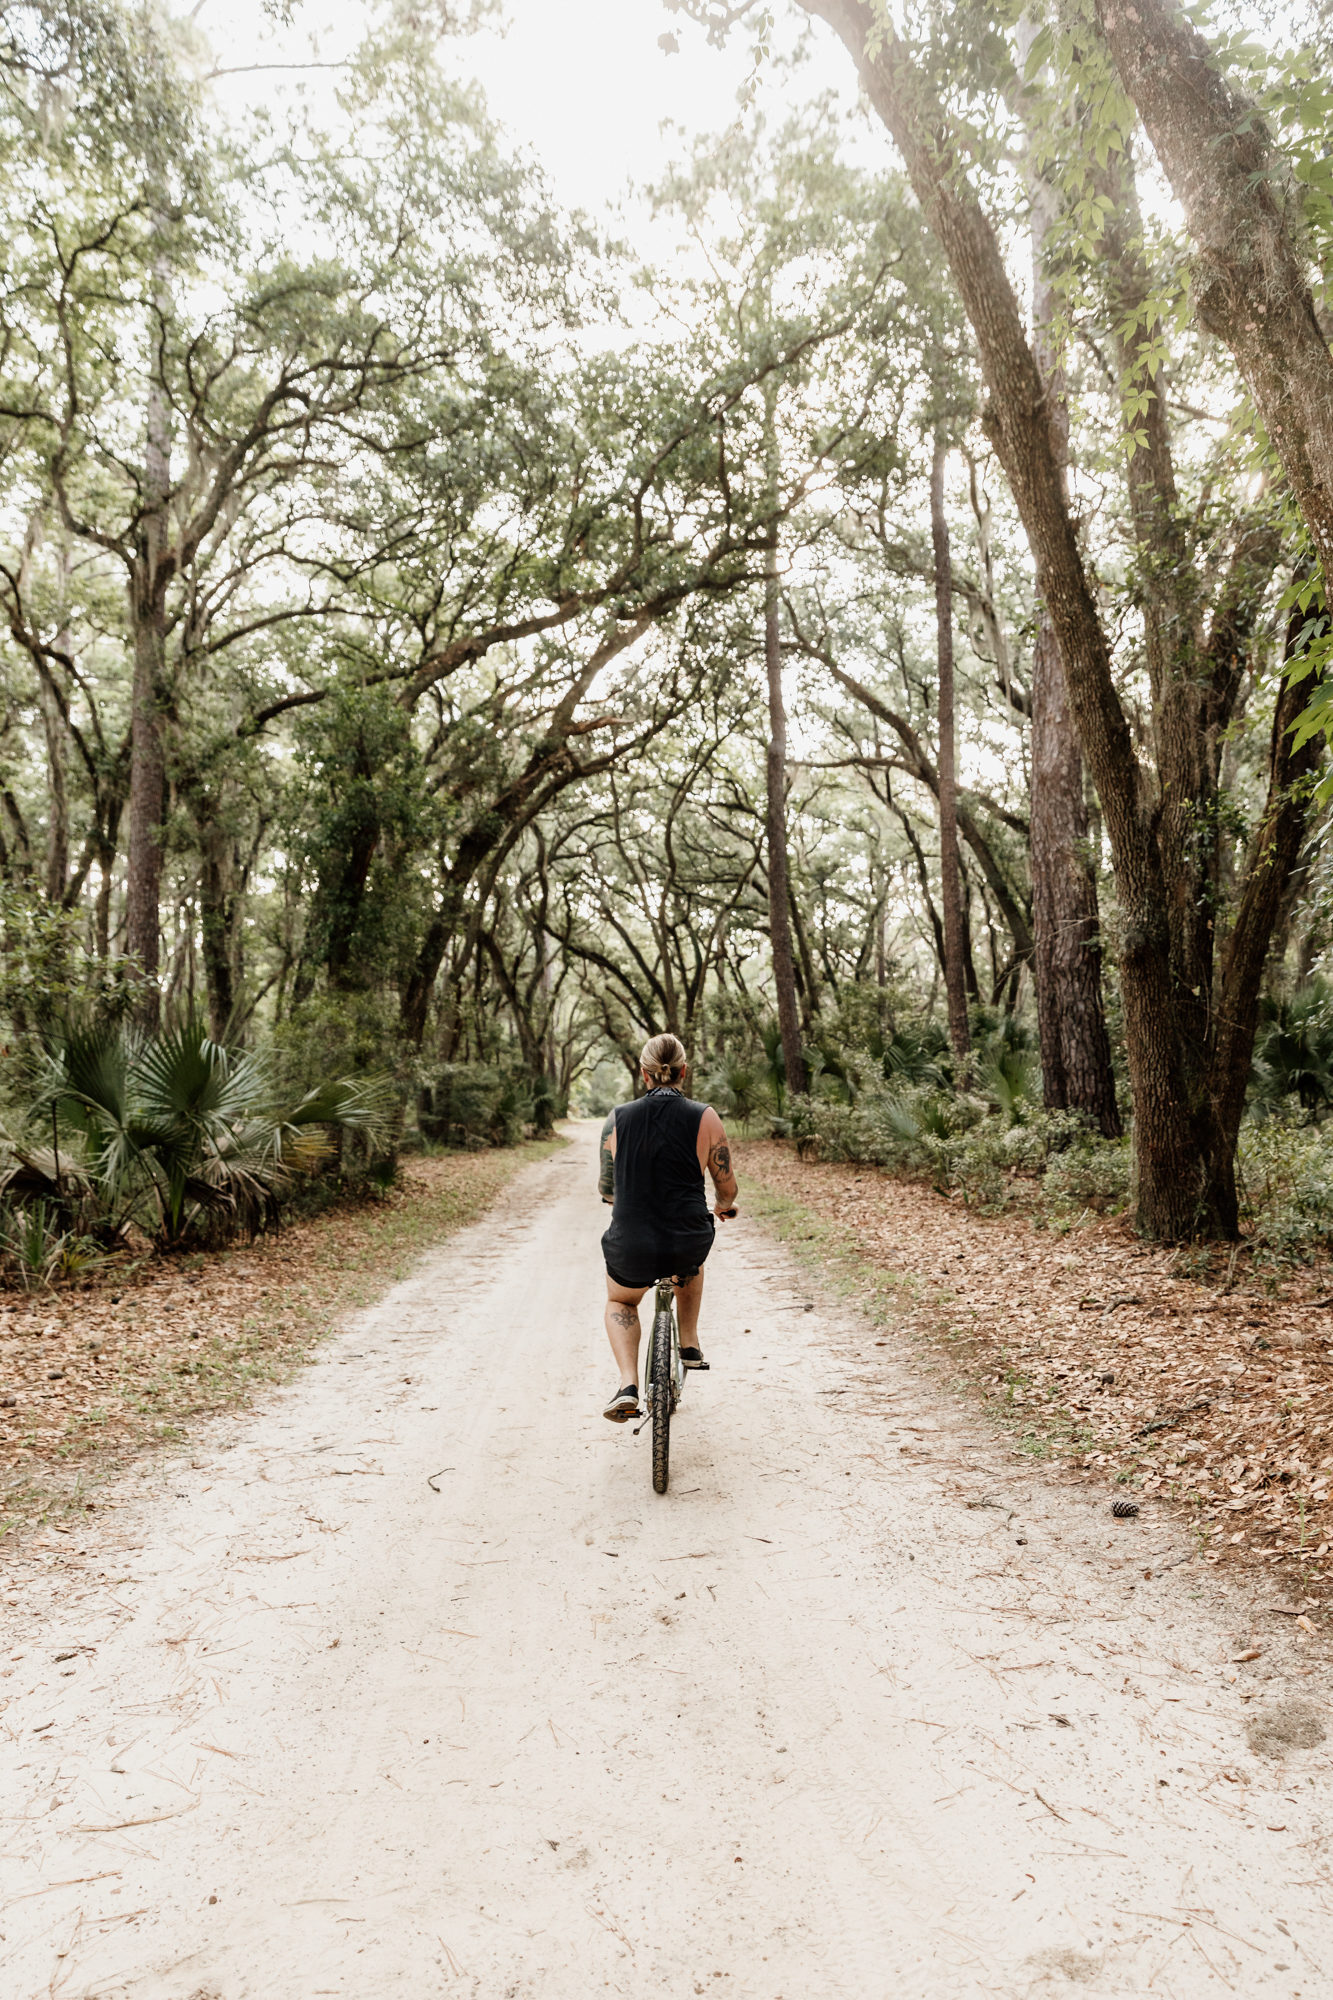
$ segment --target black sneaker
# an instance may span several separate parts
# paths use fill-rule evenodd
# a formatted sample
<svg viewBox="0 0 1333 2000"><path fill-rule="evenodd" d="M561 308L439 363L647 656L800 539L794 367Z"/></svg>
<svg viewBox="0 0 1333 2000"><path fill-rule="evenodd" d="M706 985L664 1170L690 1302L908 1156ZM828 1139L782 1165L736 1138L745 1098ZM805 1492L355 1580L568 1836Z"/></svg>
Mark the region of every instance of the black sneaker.
<svg viewBox="0 0 1333 2000"><path fill-rule="evenodd" d="M710 1365L704 1358L700 1349L696 1347L683 1347L679 1350L683 1367L688 1371L695 1370L707 1371Z"/></svg>
<svg viewBox="0 0 1333 2000"><path fill-rule="evenodd" d="M603 1413L606 1418L614 1422L622 1423L637 1417L640 1413L637 1387L632 1382L623 1386L605 1407Z"/></svg>

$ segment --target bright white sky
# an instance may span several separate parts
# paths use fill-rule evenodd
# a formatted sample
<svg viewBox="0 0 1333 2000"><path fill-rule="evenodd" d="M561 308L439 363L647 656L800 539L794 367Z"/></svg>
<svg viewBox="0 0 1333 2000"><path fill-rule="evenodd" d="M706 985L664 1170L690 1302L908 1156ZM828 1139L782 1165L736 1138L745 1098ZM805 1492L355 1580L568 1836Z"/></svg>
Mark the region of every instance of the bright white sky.
<svg viewBox="0 0 1333 2000"><path fill-rule="evenodd" d="M645 184L686 147L684 138L661 129L668 121L689 133L721 131L737 116L737 92L749 71L748 41L739 33L723 51L708 47L703 31L656 0L506 0L507 33L489 31L451 44L457 70L481 81L495 116L508 128L519 148L530 149L546 168L560 203L599 212L622 198L629 183ZM314 37L320 58L334 61L356 43L370 12L363 0L332 6L328 0L302 0L291 29L274 28L257 0L202 0L195 16L212 43L220 65L306 61ZM842 49L821 33L808 39L810 56L797 77L780 73L760 88L759 102L775 109L774 94L805 98L831 86L850 92L850 68ZM331 80L326 72L259 71L229 78L215 86L227 107L239 113L247 104L278 104L301 88L317 101ZM667 55L657 43L664 33L677 36L680 53ZM787 19L782 25L788 48L794 45L796 23Z"/></svg>

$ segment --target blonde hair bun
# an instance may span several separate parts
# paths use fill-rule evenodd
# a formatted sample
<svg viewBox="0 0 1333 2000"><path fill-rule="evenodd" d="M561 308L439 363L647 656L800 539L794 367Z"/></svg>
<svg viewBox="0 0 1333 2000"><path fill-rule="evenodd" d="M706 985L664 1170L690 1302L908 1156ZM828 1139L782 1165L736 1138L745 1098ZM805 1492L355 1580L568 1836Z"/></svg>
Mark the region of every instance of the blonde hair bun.
<svg viewBox="0 0 1333 2000"><path fill-rule="evenodd" d="M683 1044L676 1036L668 1033L655 1036L644 1045L640 1055L640 1066L650 1085L655 1087L664 1085L679 1086L683 1079L687 1065L687 1057Z"/></svg>

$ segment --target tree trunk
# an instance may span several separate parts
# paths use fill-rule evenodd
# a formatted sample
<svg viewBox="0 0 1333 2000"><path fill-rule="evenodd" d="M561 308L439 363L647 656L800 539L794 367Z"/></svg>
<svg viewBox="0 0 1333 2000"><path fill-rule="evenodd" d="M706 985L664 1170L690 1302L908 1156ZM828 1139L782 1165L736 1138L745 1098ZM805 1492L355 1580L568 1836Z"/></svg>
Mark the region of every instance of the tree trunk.
<svg viewBox="0 0 1333 2000"><path fill-rule="evenodd" d="M948 447L942 434L937 432L934 440L930 486L930 504L936 610L938 682L938 807L946 1001L950 1041L956 1061L965 1066L970 1052L961 875L958 851L952 612L952 577L947 517L945 512L943 482Z"/></svg>
<svg viewBox="0 0 1333 2000"><path fill-rule="evenodd" d="M165 634L160 605L149 602L136 605L131 703L131 764L128 809L126 879L126 954L137 963L143 982L136 1015L145 1026L155 1026L159 1014L160 900L163 865L162 834L166 795L165 755L162 734L161 698L165 671Z"/></svg>
<svg viewBox="0 0 1333 2000"><path fill-rule="evenodd" d="M1325 576L1333 576L1333 356L1318 322L1309 283L1299 191L1255 104L1227 83L1208 44L1174 0L1096 0L1100 25L1124 87L1136 106L1198 248L1190 293L1200 323L1230 347L1306 520Z"/></svg>
<svg viewBox="0 0 1333 2000"><path fill-rule="evenodd" d="M945 964L945 947L943 926L930 889L930 881L924 852L915 828L907 811L891 799L889 804L902 826L914 858L918 882L931 927L931 935L934 945L934 972L927 1016L933 1014L939 974Z"/></svg>
<svg viewBox="0 0 1333 2000"><path fill-rule="evenodd" d="M440 904L427 927L411 970L404 984L400 1002L400 1024L405 1037L413 1047L420 1048L424 1038L434 986L461 910L461 894L456 894L452 883L446 882ZM457 1022L456 994L448 994L443 1004L448 1052L441 1060L452 1061Z"/></svg>
<svg viewBox="0 0 1333 2000"><path fill-rule="evenodd" d="M343 851L337 856L322 898L326 928L325 964L329 985L334 990L354 991L366 984L367 968L359 963L355 947L358 928L365 902L371 867L379 844L381 829L372 809L359 813Z"/></svg>
<svg viewBox="0 0 1333 2000"><path fill-rule="evenodd" d="M963 976L965 993L970 1004L981 1007L982 995L975 965L971 928L972 886L966 866L960 859L959 868L961 881L960 908ZM959 851L955 844L955 855Z"/></svg>
<svg viewBox="0 0 1333 2000"><path fill-rule="evenodd" d="M104 967L110 955L111 935L111 913L121 808L117 806L99 835L96 856L99 873L98 889L94 905L94 948L96 957Z"/></svg>
<svg viewBox="0 0 1333 2000"><path fill-rule="evenodd" d="M797 958L797 975L802 991L802 1026L804 1032L810 1032L821 1003L820 986L799 901L788 872L788 906Z"/></svg>
<svg viewBox="0 0 1333 2000"><path fill-rule="evenodd" d="M1216 1172L1227 1179L1234 1207L1234 1154L1251 1066L1264 971L1287 884L1296 869L1309 822L1312 783L1323 749L1323 738L1315 736L1294 750L1292 732L1297 717L1314 689L1306 682L1281 682L1271 728L1268 796L1244 870L1244 886L1223 954L1211 1075L1220 1151ZM1284 661L1290 666L1315 637L1307 628L1307 613L1294 606L1288 620ZM1329 620L1326 614L1317 628L1326 634Z"/></svg>
<svg viewBox="0 0 1333 2000"><path fill-rule="evenodd" d="M1054 629L1043 613L1035 642L1032 674L1031 789L1031 851L1034 945L1033 963L1045 1107L1049 1108L1088 1112L1106 1137L1118 1136L1121 1129L1101 987L1100 929L1095 884L1086 855L1087 827L1081 754L1072 724Z"/></svg>
<svg viewBox="0 0 1333 2000"><path fill-rule="evenodd" d="M66 758L66 726L54 691L43 676L37 677L37 695L47 750L48 778L48 813L44 887L47 900L58 908L64 901L69 858L69 827ZM60 633L56 644L68 650L69 633Z"/></svg>
<svg viewBox="0 0 1333 2000"><path fill-rule="evenodd" d="M143 511L129 587L133 658L126 884L126 953L138 965L143 981L136 1014L144 1026L155 1026L159 1017L160 911L166 784L162 710L166 691L166 620L164 560L167 540L167 505L170 487L170 418L167 397L155 374L150 384L147 404Z"/></svg>
<svg viewBox="0 0 1333 2000"><path fill-rule="evenodd" d="M781 672L777 528L775 521L766 556L765 603L765 655L769 716L769 738L766 755L768 890L771 955L788 1091L800 1095L808 1090L797 1001L790 918L786 818L786 721ZM771 489L776 489L775 389L766 388L766 435ZM770 502L776 505L776 492L770 490Z"/></svg>
<svg viewBox="0 0 1333 2000"><path fill-rule="evenodd" d="M201 861L199 900L202 947L210 1036L216 1042L222 1043L233 1030L239 997L236 941L240 915L234 843L230 834L219 822L212 801L207 801L196 814Z"/></svg>
<svg viewBox="0 0 1333 2000"><path fill-rule="evenodd" d="M1089 859L1082 756L1067 693L1057 637L1048 608L1042 604L1034 647L1031 696L1031 860L1034 948L1032 959L1045 1108L1075 1110L1091 1116L1104 1136L1117 1137L1122 1132L1102 996L1099 908L1095 874ZM1064 374L1052 337L1055 304L1046 268L1048 238L1057 218L1056 192L1028 163L1032 243L1034 351L1046 390L1053 447L1063 469L1068 465L1068 414ZM1024 55L1030 38L1025 32L1019 46Z"/></svg>

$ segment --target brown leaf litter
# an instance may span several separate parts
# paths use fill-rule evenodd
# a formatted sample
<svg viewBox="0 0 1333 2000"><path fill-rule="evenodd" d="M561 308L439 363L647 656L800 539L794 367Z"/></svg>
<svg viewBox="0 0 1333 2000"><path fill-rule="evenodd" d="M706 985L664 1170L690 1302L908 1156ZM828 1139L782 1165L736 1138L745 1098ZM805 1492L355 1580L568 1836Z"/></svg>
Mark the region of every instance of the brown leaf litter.
<svg viewBox="0 0 1333 2000"><path fill-rule="evenodd" d="M1298 1619L1317 1604L1333 1542L1333 1348L1328 1345L1330 1274L1305 1269L1274 1291L1250 1276L1243 1264L1202 1279L1181 1273L1182 1254L1144 1244L1122 1219L1092 1221L1058 1235L1020 1215L982 1216L932 1189L868 1167L799 1161L790 1145L765 1142L745 1146L741 1177L773 1197L797 1234L802 1211L835 1256L871 1267L896 1327L947 1344L970 1386L1019 1431L1025 1450L1061 1461L1076 1477L1111 1480L1143 1497L1190 1510L1205 1560L1268 1565L1286 1600L1270 1607Z"/></svg>

